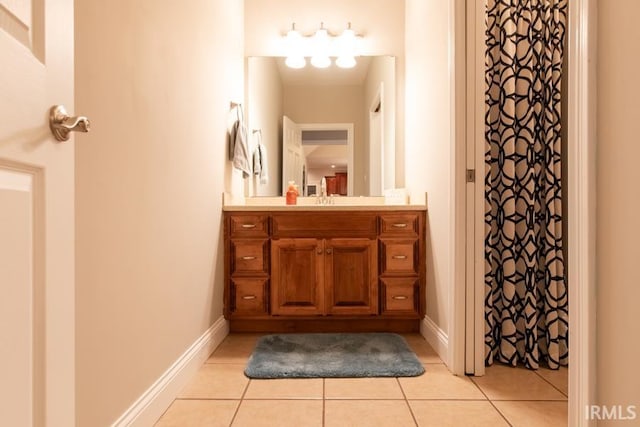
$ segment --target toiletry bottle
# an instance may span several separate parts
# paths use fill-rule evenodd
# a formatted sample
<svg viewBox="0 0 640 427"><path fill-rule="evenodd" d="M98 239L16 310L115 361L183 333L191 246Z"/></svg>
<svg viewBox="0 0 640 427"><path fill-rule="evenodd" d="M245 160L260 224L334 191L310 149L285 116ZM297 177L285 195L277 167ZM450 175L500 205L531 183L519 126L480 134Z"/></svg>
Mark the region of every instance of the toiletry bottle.
<svg viewBox="0 0 640 427"><path fill-rule="evenodd" d="M289 181L288 190L287 188L286 197L286 204L289 205L294 205L298 202L297 201L298 192L294 183L294 181Z"/></svg>

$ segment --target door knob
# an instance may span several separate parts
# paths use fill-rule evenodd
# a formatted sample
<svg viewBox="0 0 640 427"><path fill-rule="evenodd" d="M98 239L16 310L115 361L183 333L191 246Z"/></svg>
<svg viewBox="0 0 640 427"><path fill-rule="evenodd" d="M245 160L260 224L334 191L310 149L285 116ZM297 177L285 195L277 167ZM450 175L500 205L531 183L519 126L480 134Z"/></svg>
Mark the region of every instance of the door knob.
<svg viewBox="0 0 640 427"><path fill-rule="evenodd" d="M49 119L50 128L57 141L67 141L69 138L69 133L73 131L88 132L90 129L90 122L86 117L82 116L70 117L63 105L58 105L51 107Z"/></svg>

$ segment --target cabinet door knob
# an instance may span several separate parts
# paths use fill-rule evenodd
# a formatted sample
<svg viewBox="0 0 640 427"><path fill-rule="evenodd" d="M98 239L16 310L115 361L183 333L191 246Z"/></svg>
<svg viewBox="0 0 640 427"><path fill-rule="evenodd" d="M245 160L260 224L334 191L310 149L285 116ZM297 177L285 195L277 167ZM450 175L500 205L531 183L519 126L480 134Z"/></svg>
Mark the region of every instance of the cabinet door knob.
<svg viewBox="0 0 640 427"><path fill-rule="evenodd" d="M244 300L252 300L256 299L256 296L254 295L246 295L241 298Z"/></svg>
<svg viewBox="0 0 640 427"><path fill-rule="evenodd" d="M332 250L331 248L327 248L326 251L327 254L332 254Z"/></svg>
<svg viewBox="0 0 640 427"><path fill-rule="evenodd" d="M396 295L392 296L392 299L397 300L407 300L408 298L407 296L401 295Z"/></svg>
<svg viewBox="0 0 640 427"><path fill-rule="evenodd" d="M324 252L323 251L322 248L318 247L317 250L317 254L320 255Z"/></svg>

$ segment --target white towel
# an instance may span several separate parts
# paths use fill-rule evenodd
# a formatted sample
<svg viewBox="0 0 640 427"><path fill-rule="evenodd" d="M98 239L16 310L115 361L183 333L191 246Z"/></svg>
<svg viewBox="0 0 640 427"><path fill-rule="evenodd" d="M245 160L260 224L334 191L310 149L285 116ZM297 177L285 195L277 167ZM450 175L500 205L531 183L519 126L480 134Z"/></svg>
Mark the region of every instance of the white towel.
<svg viewBox="0 0 640 427"><path fill-rule="evenodd" d="M249 177L251 173L251 167L250 156L246 132L246 128L244 124L242 106L237 107L237 119L229 136L230 148L229 146L230 154L234 167L242 171L243 178Z"/></svg>
<svg viewBox="0 0 640 427"><path fill-rule="evenodd" d="M253 159L253 170L255 175L259 175L259 182L264 185L268 184L268 169L267 152L266 147L262 144L261 139L261 133L257 132L258 137L256 148L254 152Z"/></svg>

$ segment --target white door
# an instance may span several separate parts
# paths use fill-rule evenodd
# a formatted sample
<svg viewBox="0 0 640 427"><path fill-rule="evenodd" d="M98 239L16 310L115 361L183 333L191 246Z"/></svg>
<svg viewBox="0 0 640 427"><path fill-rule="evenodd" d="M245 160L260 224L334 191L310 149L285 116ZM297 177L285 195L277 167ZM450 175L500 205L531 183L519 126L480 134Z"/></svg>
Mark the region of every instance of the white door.
<svg viewBox="0 0 640 427"><path fill-rule="evenodd" d="M383 83L381 82L377 90L378 90L369 109L369 196L380 196L384 195L384 185L387 174L385 170L385 163L384 150L385 152L384 130Z"/></svg>
<svg viewBox="0 0 640 427"><path fill-rule="evenodd" d="M302 147L302 131L298 124L297 124L287 117L283 115L283 172L282 179L283 195L287 194L286 193L289 181L295 181L302 192L304 157Z"/></svg>
<svg viewBox="0 0 640 427"><path fill-rule="evenodd" d="M377 111L370 111L370 118L369 122L370 126L369 137L369 187L369 196L383 196L383 178L384 173L383 169L382 146L382 116L380 110Z"/></svg>
<svg viewBox="0 0 640 427"><path fill-rule="evenodd" d="M0 0L0 308L0 412L3 426L73 426L74 422L74 153L73 139L63 143L56 141L50 131L48 121L50 106L62 103L73 113L73 0Z"/></svg>

